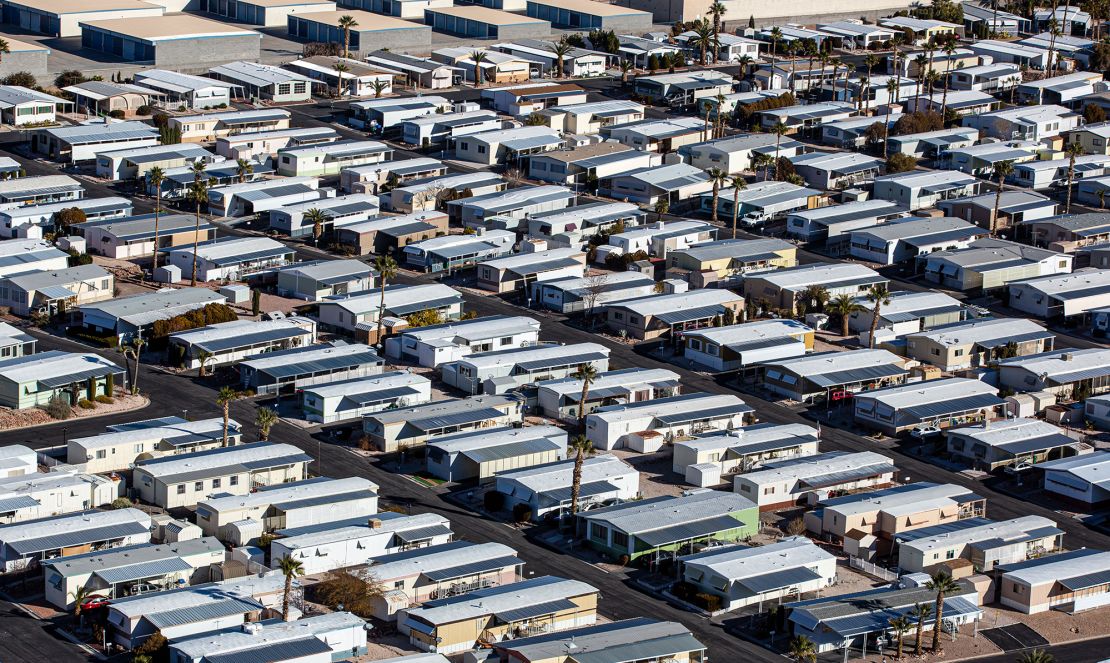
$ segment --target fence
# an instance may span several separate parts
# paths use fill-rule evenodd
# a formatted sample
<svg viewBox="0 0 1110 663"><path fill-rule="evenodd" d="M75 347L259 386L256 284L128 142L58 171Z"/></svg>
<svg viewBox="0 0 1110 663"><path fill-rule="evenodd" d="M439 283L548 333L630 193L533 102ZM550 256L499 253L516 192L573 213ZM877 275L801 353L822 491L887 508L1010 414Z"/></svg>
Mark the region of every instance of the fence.
<svg viewBox="0 0 1110 663"><path fill-rule="evenodd" d="M850 557L850 566L867 574L890 582L896 581L899 577L897 573L884 568L880 567L875 564L857 557Z"/></svg>

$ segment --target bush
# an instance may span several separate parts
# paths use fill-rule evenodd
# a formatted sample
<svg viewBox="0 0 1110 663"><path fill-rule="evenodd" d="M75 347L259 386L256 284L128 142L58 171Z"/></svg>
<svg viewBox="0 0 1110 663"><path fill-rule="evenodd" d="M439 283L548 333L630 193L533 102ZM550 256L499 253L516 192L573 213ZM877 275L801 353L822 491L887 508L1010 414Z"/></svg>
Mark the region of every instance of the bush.
<svg viewBox="0 0 1110 663"><path fill-rule="evenodd" d="M85 410L91 410L96 408L96 404L92 401L86 398L83 398L78 401L78 407Z"/></svg>
<svg viewBox="0 0 1110 663"><path fill-rule="evenodd" d="M64 420L73 416L72 409L68 403L56 394L42 409L53 418L59 420Z"/></svg>
<svg viewBox="0 0 1110 663"><path fill-rule="evenodd" d="M110 509L115 510L129 508L133 506L132 500L126 497L119 497L112 501L109 506Z"/></svg>
<svg viewBox="0 0 1110 663"><path fill-rule="evenodd" d="M88 80L81 71L74 70L67 70L59 74L55 79L55 86L61 88L82 83Z"/></svg>
<svg viewBox="0 0 1110 663"><path fill-rule="evenodd" d="M486 492L483 499L485 510L492 512L496 512L502 510L504 507L505 499L504 494L493 490L491 490Z"/></svg>
<svg viewBox="0 0 1110 663"><path fill-rule="evenodd" d="M233 321L238 319L236 312L229 306L225 304L210 304L202 308L165 320L159 320L154 323L152 333L152 339L163 339L173 333L184 331L223 322Z"/></svg>
<svg viewBox="0 0 1110 663"><path fill-rule="evenodd" d="M694 595L695 603L709 612L714 612L720 609L721 605L721 600L719 596L703 592Z"/></svg>
<svg viewBox="0 0 1110 663"><path fill-rule="evenodd" d="M892 131L892 135L904 135L923 132L939 130L943 128L943 119L940 114L932 111L918 111L901 116L895 123Z"/></svg>
<svg viewBox="0 0 1110 663"><path fill-rule="evenodd" d="M785 527L785 533L791 536L799 536L805 534L806 528L803 517L798 516L788 522Z"/></svg>
<svg viewBox="0 0 1110 663"><path fill-rule="evenodd" d="M96 396L94 400L98 403L107 404L114 404L114 398L106 395L101 394Z"/></svg>
<svg viewBox="0 0 1110 663"><path fill-rule="evenodd" d="M345 610L363 618L368 618L373 615L374 603L373 599L384 593L380 585L372 579L364 579L346 571L335 571L328 574L328 579L314 586L315 599L334 610L341 604Z"/></svg>
<svg viewBox="0 0 1110 663"><path fill-rule="evenodd" d="M513 514L514 520L518 523L524 523L531 520L533 512L529 505L524 503L517 503L513 509Z"/></svg>
<svg viewBox="0 0 1110 663"><path fill-rule="evenodd" d="M887 159L886 170L887 174L892 174L910 171L916 169L917 161L913 157L902 153L894 153Z"/></svg>
<svg viewBox="0 0 1110 663"><path fill-rule="evenodd" d="M138 107L136 111L138 115L147 116L151 115L153 108L149 105L143 105Z"/></svg>
<svg viewBox="0 0 1110 663"><path fill-rule="evenodd" d="M31 89L38 87L37 79L31 73L24 71L20 71L11 74L5 77L2 82L4 85L25 87Z"/></svg>
<svg viewBox="0 0 1110 663"><path fill-rule="evenodd" d="M116 119L125 119L125 112L120 109L113 109L108 114L111 118Z"/></svg>

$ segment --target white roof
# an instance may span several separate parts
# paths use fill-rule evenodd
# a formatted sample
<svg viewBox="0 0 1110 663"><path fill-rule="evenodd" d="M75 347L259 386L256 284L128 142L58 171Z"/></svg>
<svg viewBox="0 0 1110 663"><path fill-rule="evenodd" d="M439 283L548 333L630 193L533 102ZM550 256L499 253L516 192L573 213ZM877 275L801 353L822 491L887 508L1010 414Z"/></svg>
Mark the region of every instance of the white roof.
<svg viewBox="0 0 1110 663"><path fill-rule="evenodd" d="M792 337L812 333L812 329L800 322L795 320L785 318L763 320L746 323L714 328L706 328L685 332L685 336L695 336L722 345L729 345L771 338Z"/></svg>
<svg viewBox="0 0 1110 663"><path fill-rule="evenodd" d="M486 369L498 366L514 366L526 362L547 359L555 359L596 353L608 357L610 351L608 347L594 343L576 343L565 345L538 345L472 354L458 360L458 364L463 364L473 367L479 373Z"/></svg>
<svg viewBox="0 0 1110 663"><path fill-rule="evenodd" d="M540 322L527 316L493 316L449 323L420 328L402 330L402 335L414 338L419 342L430 344L467 345L475 341L518 334L530 331L538 333L540 328Z"/></svg>
<svg viewBox="0 0 1110 663"><path fill-rule="evenodd" d="M765 273L759 273L754 276L782 289L789 290L802 290L811 285L816 285L861 279L873 279L877 282L882 282L887 280L873 270L861 264L847 263L815 263L807 265Z"/></svg>
<svg viewBox="0 0 1110 663"><path fill-rule="evenodd" d="M755 507L754 503L736 493L712 490L695 490L679 496L665 496L630 502L586 512L583 518L604 522L629 534L636 535L667 528L679 524L725 515Z"/></svg>
<svg viewBox="0 0 1110 663"><path fill-rule="evenodd" d="M747 578L764 575L801 567L811 568L816 564L824 561L835 560L835 556L827 552L805 537L789 537L768 545L751 547L737 545L720 548L711 548L699 554L691 555L681 558L686 566L703 568L733 582Z"/></svg>
<svg viewBox="0 0 1110 663"><path fill-rule="evenodd" d="M429 572L451 569L475 563L511 557L515 557L516 551L512 548L503 544L492 542L478 543L458 542L441 546L433 546L406 553L403 559L377 564L372 561L366 573L379 582L414 576Z"/></svg>
<svg viewBox="0 0 1110 663"><path fill-rule="evenodd" d="M982 318L946 325L940 328L915 333L908 336L910 338L927 338L938 344L949 347L974 344L986 340L997 340L1031 333L1044 332L1044 328L1030 320L1023 318ZM887 311L887 306L880 308L884 315ZM929 293L937 296L942 293Z"/></svg>
<svg viewBox="0 0 1110 663"><path fill-rule="evenodd" d="M1091 453L1048 461L1039 465L1046 472L1064 472L1072 475L1088 483L1105 486L1110 486L1110 451L1100 450Z"/></svg>
<svg viewBox="0 0 1110 663"><path fill-rule="evenodd" d="M310 319L298 317L290 317L285 319L273 320L254 320L246 319L214 324L209 326L173 334L172 337L188 344L201 344L217 340L237 337L247 333L254 333L271 330L291 328L305 329L306 323L313 324Z"/></svg>
<svg viewBox="0 0 1110 663"><path fill-rule="evenodd" d="M450 528L450 521L441 515L432 513L421 513L410 515L401 515L391 512L387 512L373 516L368 516L363 523L353 524L345 521L314 531L282 537L279 544L285 549L295 550L368 537L385 535L440 525ZM370 522L376 520L381 522L380 526L371 527Z"/></svg>
<svg viewBox="0 0 1110 663"><path fill-rule="evenodd" d="M642 135L648 138L667 135L699 132L705 129L702 120L695 118L679 117L669 119L657 120L647 120L609 126L609 131L627 131ZM644 77L639 80L644 80L649 77Z"/></svg>
<svg viewBox="0 0 1110 663"><path fill-rule="evenodd" d="M152 69L135 73L135 81L156 88L181 93L196 91L213 88L231 89L235 85L205 77L191 75L173 71L158 69Z"/></svg>
<svg viewBox="0 0 1110 663"><path fill-rule="evenodd" d="M737 302L741 297L726 289L708 288L679 293L653 295L617 303L610 306L623 308L642 316L652 316L674 311L678 311Z"/></svg>
<svg viewBox="0 0 1110 663"><path fill-rule="evenodd" d="M1110 552L1093 550L1088 554L1076 557L1066 553L1037 560L1036 564L1006 572L1003 576L1005 581L1018 581L1033 586L1045 584L1051 585L1058 581L1101 572L1103 574L1110 570ZM1061 557L1057 561L1054 557Z"/></svg>
<svg viewBox="0 0 1110 663"><path fill-rule="evenodd" d="M924 482L904 485L891 489L836 498L834 503L824 507L848 516L876 512L895 514L914 513L957 503L955 498L971 494L968 489L955 484L937 484Z"/></svg>
<svg viewBox="0 0 1110 663"><path fill-rule="evenodd" d="M412 285L402 284L387 285L385 289L384 305L387 310L403 304L410 305L453 298L461 298L461 293L448 286L438 283ZM381 288L376 288L367 291L348 295L330 297L320 302L321 305L336 306L352 312L361 313L377 310L382 303Z"/></svg>
<svg viewBox="0 0 1110 663"><path fill-rule="evenodd" d="M156 425L131 427L122 426L118 429L97 435L70 439L69 443L87 449L107 448L123 444L160 440L170 438L195 435L208 435L214 439L222 439L222 418L214 418L186 421L175 417L170 421ZM237 435L241 428L239 423L233 419L229 419L229 434Z"/></svg>
<svg viewBox="0 0 1110 663"><path fill-rule="evenodd" d="M272 460L290 456L303 455L299 449L292 445L280 443L253 443L218 449L218 454L211 451L204 451L163 457L137 465L144 473L156 478L194 472L211 472L213 476L218 476L218 472L230 467L238 468L241 464Z"/></svg>
<svg viewBox="0 0 1110 663"><path fill-rule="evenodd" d="M463 453L470 451L489 449L533 440L548 439L559 442L567 440L567 433L563 429L550 425L538 425L519 428L514 427L484 428L477 430L431 437L425 443L430 447L438 449L448 454Z"/></svg>
<svg viewBox="0 0 1110 663"><path fill-rule="evenodd" d="M678 381L679 375L667 369L655 368L629 368L618 370L599 372L590 385L591 390L605 389L618 386L633 387L637 385L660 382ZM561 395L580 395L582 386L582 380L571 377L541 381L536 383L536 387L540 390L548 390Z"/></svg>
<svg viewBox="0 0 1110 663"><path fill-rule="evenodd" d="M991 522L970 527L950 528L941 534L901 542L898 546L924 551L943 550L951 547L993 540L998 540L1004 543L1008 540L1024 544L1030 532L1046 528L1055 529L1057 523L1045 517L1033 515L1027 515L997 522Z"/></svg>
<svg viewBox="0 0 1110 663"><path fill-rule="evenodd" d="M702 411L711 409L735 407L744 405L744 401L735 395L727 394L714 394L702 392L681 395L628 405L620 404L597 408L588 416L604 420L611 425L616 422L637 420L646 417L651 418Z"/></svg>
<svg viewBox="0 0 1110 663"><path fill-rule="evenodd" d="M208 71L222 76L251 85L262 87L297 81L305 82L310 85L314 82L309 77L275 66L255 62L235 61L213 67Z"/></svg>
<svg viewBox="0 0 1110 663"><path fill-rule="evenodd" d="M338 357L346 357L374 351L370 346L360 343L337 343L302 348L291 354L280 353L265 353L242 361L239 365L245 365L256 371L298 363Z"/></svg>
<svg viewBox="0 0 1110 663"><path fill-rule="evenodd" d="M986 394L997 395L999 389L982 381L974 379L953 377L926 381L859 393L856 397L857 401L862 399L873 400L896 410L936 402L956 400L960 398Z"/></svg>
<svg viewBox="0 0 1110 663"><path fill-rule="evenodd" d="M197 505L213 512L249 508L272 504L287 503L311 498L335 496L358 492L364 492L369 495L377 492L379 485L360 477L351 477L335 479L323 477L286 484L279 484L245 495L230 495L218 496L202 501ZM276 445L295 449L290 445ZM258 446L257 443L245 446Z"/></svg>
<svg viewBox="0 0 1110 663"><path fill-rule="evenodd" d="M895 291L890 294L889 303L884 302L880 309L880 317L888 317L893 315L956 306L962 306L960 301L942 292L928 291ZM856 298L856 303L869 310L873 310L875 303L864 296Z"/></svg>
<svg viewBox="0 0 1110 663"><path fill-rule="evenodd" d="M1045 54L1045 49L1035 47L1013 42L1008 42L993 40L975 40L970 46L971 49L979 48L983 50L1000 52L1010 55L1017 55L1023 57L1039 57Z"/></svg>
<svg viewBox="0 0 1110 663"><path fill-rule="evenodd" d="M497 258L479 263L484 266L499 270L508 269L526 268L534 264L564 258L577 258L585 255L580 251L574 248L559 248L539 252L515 254L501 258Z"/></svg>
<svg viewBox="0 0 1110 663"><path fill-rule="evenodd" d="M884 349L865 349L825 352L812 355L769 362L769 365L803 376L815 376L835 372L871 367L891 365L902 365L904 359Z"/></svg>
<svg viewBox="0 0 1110 663"><path fill-rule="evenodd" d="M1080 374L1084 371L1110 366L1110 348L1092 347L1093 348L1058 350L1004 360L999 362L1001 366L1014 366L1039 376L1046 376L1050 379L1058 377L1066 379L1068 374Z"/></svg>
<svg viewBox="0 0 1110 663"><path fill-rule="evenodd" d="M366 624L364 620L348 612L333 612L301 618L287 623L279 619L269 620L260 623L261 628L254 632L249 632L238 629L229 629L207 633L189 638L175 639L172 647L188 660L199 660L206 657L247 651L281 643L313 637L327 642L326 635L337 631L362 630ZM248 655L244 653L241 657L248 659Z"/></svg>
<svg viewBox="0 0 1110 663"><path fill-rule="evenodd" d="M568 459L541 465L497 473L497 481L507 481L518 485L525 493L520 492L514 487L512 495L528 499L527 492L540 493L570 487L573 482L575 459ZM624 461L610 454L601 454L585 458L583 463L581 480L582 484L602 481L612 478L639 474L634 468Z"/></svg>
<svg viewBox="0 0 1110 663"><path fill-rule="evenodd" d="M938 171L913 171L883 176L876 178L876 182L889 181L913 189L918 189L930 186L970 183L978 181L973 177L960 171L945 170Z"/></svg>
<svg viewBox="0 0 1110 663"><path fill-rule="evenodd" d="M1069 274L1049 276L1025 280L1014 284L1020 287L1039 291L1049 295L1082 291L1092 288L1110 288L1110 270L1082 270Z"/></svg>
<svg viewBox="0 0 1110 663"><path fill-rule="evenodd" d="M10 545L14 542L30 539L37 539L63 533L69 533L129 523L138 523L149 528L152 521L150 515L136 508L126 508L109 511L91 511L65 516L56 516L49 518L0 526L0 542Z"/></svg>
<svg viewBox="0 0 1110 663"><path fill-rule="evenodd" d="M252 109L236 111L228 111L197 113L188 115L172 116L175 121L182 124L202 122L225 122L230 121L235 122L248 121L256 119L267 120L290 119L291 113L283 109L265 108L267 109ZM201 80L211 81L217 85L231 87L231 84L205 78Z"/></svg>
<svg viewBox="0 0 1110 663"><path fill-rule="evenodd" d="M619 238L631 241L643 238L652 238L658 235L669 235L684 232L692 234L698 234L712 230L713 226L707 223L698 221L670 221L672 222L660 223L640 227L610 236L610 244L613 238Z"/></svg>
<svg viewBox="0 0 1110 663"><path fill-rule="evenodd" d="M886 466L891 474L895 471L894 462L890 458L870 451L860 452L827 452L776 463L771 467L743 474L741 478L745 481L757 485L786 483L789 491L793 489L795 482L816 477L822 477L879 465ZM852 476L850 480L857 480L859 476Z"/></svg>
<svg viewBox="0 0 1110 663"><path fill-rule="evenodd" d="M1065 436L1064 430L1046 421L1029 418L1017 418L989 422L985 424L977 424L948 430L948 436L956 435L973 439L986 445L993 447L1052 436Z"/></svg>
<svg viewBox="0 0 1110 663"><path fill-rule="evenodd" d="M47 351L21 357L0 361L0 378L19 384L78 375L83 375L79 379L84 380L83 372L99 368L102 372L123 373L123 368L93 353L71 353L59 351Z"/></svg>
<svg viewBox="0 0 1110 663"><path fill-rule="evenodd" d="M409 615L434 625L443 625L531 606L536 606L560 600L598 593L597 588L580 581L547 576L543 576L511 584L484 589L447 599L442 599L433 604L406 610Z"/></svg>
<svg viewBox="0 0 1110 663"><path fill-rule="evenodd" d="M1055 105L1038 105L1036 106L1024 106L999 110L983 114L979 117L1005 120L1026 125L1049 121L1067 115L1075 115L1075 113L1061 106Z"/></svg>
<svg viewBox="0 0 1110 663"><path fill-rule="evenodd" d="M804 442L818 442L818 430L804 424L779 424L763 423L732 430L715 432L674 444L701 451L719 449L734 449L737 454L744 455L746 447L755 446L761 450L767 442L782 442L785 447Z"/></svg>
<svg viewBox="0 0 1110 663"><path fill-rule="evenodd" d="M395 371L369 377L306 386L302 388L304 394L312 394L320 398L340 397L356 394L360 395L373 393L377 391L413 385L429 383L427 378L404 371Z"/></svg>

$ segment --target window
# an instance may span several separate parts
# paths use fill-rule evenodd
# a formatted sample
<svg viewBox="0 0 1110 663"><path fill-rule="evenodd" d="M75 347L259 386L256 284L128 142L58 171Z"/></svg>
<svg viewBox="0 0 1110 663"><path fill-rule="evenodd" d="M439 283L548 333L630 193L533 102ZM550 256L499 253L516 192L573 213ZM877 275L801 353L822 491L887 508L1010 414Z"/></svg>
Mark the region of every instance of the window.
<svg viewBox="0 0 1110 663"><path fill-rule="evenodd" d="M216 478L212 480L212 489L216 489L221 487L221 480L220 478Z"/></svg>
<svg viewBox="0 0 1110 663"><path fill-rule="evenodd" d="M203 491L203 481L199 481L194 483L194 491Z"/></svg>
<svg viewBox="0 0 1110 663"><path fill-rule="evenodd" d="M606 527L598 523L591 523L590 530L590 534L591 538L602 540L606 539L607 530Z"/></svg>
<svg viewBox="0 0 1110 663"><path fill-rule="evenodd" d="M505 347L503 346L508 346L512 344L512 337L504 337L500 339L500 346Z"/></svg>
<svg viewBox="0 0 1110 663"><path fill-rule="evenodd" d="M946 555L946 559L950 560L955 558L955 550L951 549L947 551Z"/></svg>
<svg viewBox="0 0 1110 663"><path fill-rule="evenodd" d="M238 479L240 478L237 476L231 476L229 479L229 485L232 486L237 486L239 482Z"/></svg>
<svg viewBox="0 0 1110 663"><path fill-rule="evenodd" d="M134 445L134 452L138 454L138 453L142 453L144 450L144 445L141 443L139 443Z"/></svg>
<svg viewBox="0 0 1110 663"><path fill-rule="evenodd" d="M628 536L626 533L618 531L613 531L612 538L612 546L620 548L627 548L628 544Z"/></svg>
<svg viewBox="0 0 1110 663"><path fill-rule="evenodd" d="M1013 593L1018 595L1023 594L1023 588L1020 584L1014 583L1012 589Z"/></svg>
<svg viewBox="0 0 1110 663"><path fill-rule="evenodd" d="M106 457L106 451L104 450L97 450L96 453L96 458L99 459L105 459Z"/></svg>
<svg viewBox="0 0 1110 663"><path fill-rule="evenodd" d="M177 484L176 494L181 495L185 494L186 490L186 486L183 484L179 484L178 486Z"/></svg>
<svg viewBox="0 0 1110 663"><path fill-rule="evenodd" d="M770 495L775 493L775 488L776 487L773 486L769 487L765 487L763 491L764 496L765 495Z"/></svg>

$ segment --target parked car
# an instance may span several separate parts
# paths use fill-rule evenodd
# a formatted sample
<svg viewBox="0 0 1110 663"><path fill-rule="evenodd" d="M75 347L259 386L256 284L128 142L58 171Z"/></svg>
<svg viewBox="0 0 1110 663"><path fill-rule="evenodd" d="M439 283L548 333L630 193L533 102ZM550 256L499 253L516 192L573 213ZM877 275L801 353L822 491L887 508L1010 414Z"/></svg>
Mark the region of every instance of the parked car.
<svg viewBox="0 0 1110 663"><path fill-rule="evenodd" d="M941 429L934 425L920 425L914 427L910 432L911 437L921 440L929 439L941 435Z"/></svg>

